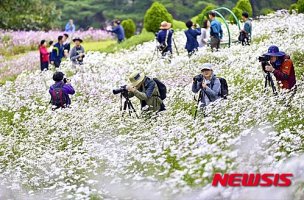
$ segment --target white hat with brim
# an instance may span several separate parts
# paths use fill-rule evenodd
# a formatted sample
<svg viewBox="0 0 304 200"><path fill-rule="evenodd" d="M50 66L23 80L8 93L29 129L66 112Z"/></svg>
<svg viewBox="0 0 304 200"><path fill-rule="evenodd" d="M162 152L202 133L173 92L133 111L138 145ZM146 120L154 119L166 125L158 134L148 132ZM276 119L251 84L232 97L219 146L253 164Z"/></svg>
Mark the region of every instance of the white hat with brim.
<svg viewBox="0 0 304 200"><path fill-rule="evenodd" d="M201 71L205 69L210 70L212 70L213 66L211 63L204 63L200 68Z"/></svg>
<svg viewBox="0 0 304 200"><path fill-rule="evenodd" d="M144 79L145 78L145 74L143 72L135 71L137 72L133 72L129 77L129 81L130 81L132 86L134 87L141 83Z"/></svg>
<svg viewBox="0 0 304 200"><path fill-rule="evenodd" d="M171 27L171 23L167 22L168 21L163 21L161 24L160 29L170 29Z"/></svg>

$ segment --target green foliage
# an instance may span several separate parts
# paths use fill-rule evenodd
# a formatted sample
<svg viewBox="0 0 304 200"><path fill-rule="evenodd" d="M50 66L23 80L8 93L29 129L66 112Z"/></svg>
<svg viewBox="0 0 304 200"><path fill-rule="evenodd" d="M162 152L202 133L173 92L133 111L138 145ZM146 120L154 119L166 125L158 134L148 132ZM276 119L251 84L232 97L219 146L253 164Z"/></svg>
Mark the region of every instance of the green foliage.
<svg viewBox="0 0 304 200"><path fill-rule="evenodd" d="M296 76L298 80L302 77L304 76L304 52L302 51L296 51L292 53L292 58L294 65Z"/></svg>
<svg viewBox="0 0 304 200"><path fill-rule="evenodd" d="M304 13L304 0L298 0L297 4L298 12L300 13Z"/></svg>
<svg viewBox="0 0 304 200"><path fill-rule="evenodd" d="M295 2L293 5L292 3L289 9L289 13L292 14L292 12L294 9L297 13L298 11L298 6Z"/></svg>
<svg viewBox="0 0 304 200"><path fill-rule="evenodd" d="M252 16L252 8L251 4L249 0L239 0L236 5L237 9L238 8L244 12L244 11L248 12L249 16Z"/></svg>
<svg viewBox="0 0 304 200"><path fill-rule="evenodd" d="M237 7L234 7L232 10L233 14L234 13L238 20L240 20L242 17L242 13L243 11ZM236 24L237 24L237 23L235 19L232 15L230 15L229 20L231 23Z"/></svg>
<svg viewBox="0 0 304 200"><path fill-rule="evenodd" d="M136 26L133 20L131 19L126 19L128 20L123 20L121 24L123 26L125 33L126 38L130 38L131 37L135 34L136 28Z"/></svg>
<svg viewBox="0 0 304 200"><path fill-rule="evenodd" d="M262 16L263 15L267 15L271 13L274 13L274 10L267 8L263 9L261 11Z"/></svg>
<svg viewBox="0 0 304 200"><path fill-rule="evenodd" d="M150 8L147 11L144 17L144 27L148 32L152 32L154 33L158 31L161 23L162 21L166 21L171 23L173 22L173 18L172 16L162 4L157 2L154 2Z"/></svg>
<svg viewBox="0 0 304 200"><path fill-rule="evenodd" d="M210 5L207 5L197 17L196 22L198 24L201 26L202 25L204 20L208 19L208 14L210 11L215 9L217 7L213 4L208 4Z"/></svg>
<svg viewBox="0 0 304 200"><path fill-rule="evenodd" d="M112 45L105 49L101 50L101 52L109 53L113 53L117 51L119 51L125 49L130 49L135 46L143 43L146 42L153 40L155 36L154 35L153 33L149 32L142 32L141 34L132 36L132 37L126 40L121 43L114 45Z"/></svg>
<svg viewBox="0 0 304 200"><path fill-rule="evenodd" d="M270 35L265 34L263 35L262 35L258 37L254 37L252 41L253 43L257 43L257 44L266 40L270 39Z"/></svg>
<svg viewBox="0 0 304 200"><path fill-rule="evenodd" d="M173 26L175 30L182 30L187 28L184 22L176 20L173 20Z"/></svg>
<svg viewBox="0 0 304 200"><path fill-rule="evenodd" d="M48 30L53 28L55 20L59 19L60 14L56 9L55 4L51 2L46 2L42 3L42 0L0 0L0 28L4 29L23 30Z"/></svg>
<svg viewBox="0 0 304 200"><path fill-rule="evenodd" d="M248 12L249 16L252 16L252 8L251 4L249 0L239 0L236 5L232 10L232 11L240 21L241 17L242 19L242 13L244 12ZM236 23L236 22L232 15L229 18L230 22L235 23Z"/></svg>

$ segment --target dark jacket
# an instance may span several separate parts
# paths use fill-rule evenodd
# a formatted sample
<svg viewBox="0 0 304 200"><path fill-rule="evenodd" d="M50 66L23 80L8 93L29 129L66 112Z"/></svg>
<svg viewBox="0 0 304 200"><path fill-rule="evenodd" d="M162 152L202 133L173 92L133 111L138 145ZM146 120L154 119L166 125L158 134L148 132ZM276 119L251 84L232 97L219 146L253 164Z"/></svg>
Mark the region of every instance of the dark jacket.
<svg viewBox="0 0 304 200"><path fill-rule="evenodd" d="M133 93L130 93L130 97L136 96L139 100L140 99L141 104L141 108L143 108L148 105L149 106L148 111L153 111L155 112L165 110L165 107L162 100L160 99L160 95L159 90L155 81L154 80L147 77L145 77L145 79L142 87L141 87Z"/></svg>
<svg viewBox="0 0 304 200"><path fill-rule="evenodd" d="M51 61L53 61L57 63L60 63L62 58L64 57L64 46L62 45L59 44L61 43L56 43L54 46L51 57Z"/></svg>
<svg viewBox="0 0 304 200"><path fill-rule="evenodd" d="M199 28L195 29L189 29L185 31L185 34L187 38L187 40L186 44L185 49L187 49L188 52L192 52L193 50L197 49L199 45L197 40L197 36L201 34L201 29Z"/></svg>
<svg viewBox="0 0 304 200"><path fill-rule="evenodd" d="M172 52L172 41L173 31L171 30L160 30L157 35L157 41L161 44L165 44L166 42L167 46L167 50L166 48L165 52L169 51ZM167 33L168 31L167 42L166 40L165 42Z"/></svg>
<svg viewBox="0 0 304 200"><path fill-rule="evenodd" d="M198 75L197 77L198 81L197 82L193 82L192 87L192 92L196 93L202 90L201 107L207 106L207 105L216 100L220 98L221 84L219 79L214 75L212 75L212 77L209 83L207 83L207 87L208 86L205 90L202 86L202 82L204 79L202 75Z"/></svg>
<svg viewBox="0 0 304 200"><path fill-rule="evenodd" d="M54 89L55 88L60 86L60 84L63 84L62 89L62 90L66 97L67 101L67 105L70 105L71 103L71 101L69 97L69 93L70 94L72 95L76 93L75 92L74 88L70 85L72 84L64 84L63 81L58 81L60 82L57 82L50 87L49 91L50 95L51 93Z"/></svg>
<svg viewBox="0 0 304 200"><path fill-rule="evenodd" d="M109 31L115 33L117 36L119 42L123 41L125 38L125 33L123 27L120 25L115 26L112 30Z"/></svg>
<svg viewBox="0 0 304 200"><path fill-rule="evenodd" d="M82 53L84 53L84 49L83 46L80 45L79 47L75 46L72 49L70 53L70 60L75 64L82 63L83 61L83 57L81 58L79 54Z"/></svg>

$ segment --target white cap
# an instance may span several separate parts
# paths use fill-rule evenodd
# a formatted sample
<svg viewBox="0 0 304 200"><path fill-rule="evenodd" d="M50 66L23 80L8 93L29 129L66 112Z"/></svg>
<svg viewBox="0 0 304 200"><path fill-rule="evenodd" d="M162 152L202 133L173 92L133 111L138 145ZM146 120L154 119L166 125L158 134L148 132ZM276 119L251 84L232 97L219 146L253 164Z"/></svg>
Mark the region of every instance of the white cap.
<svg viewBox="0 0 304 200"><path fill-rule="evenodd" d="M211 70L212 70L213 66L211 63L204 63L200 68L200 70L206 69Z"/></svg>

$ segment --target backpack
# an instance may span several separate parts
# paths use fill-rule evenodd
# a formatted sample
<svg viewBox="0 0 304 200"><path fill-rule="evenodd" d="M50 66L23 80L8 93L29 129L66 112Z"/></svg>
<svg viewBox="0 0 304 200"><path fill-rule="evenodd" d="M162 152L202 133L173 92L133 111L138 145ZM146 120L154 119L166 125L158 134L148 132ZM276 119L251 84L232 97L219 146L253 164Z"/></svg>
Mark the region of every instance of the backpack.
<svg viewBox="0 0 304 200"><path fill-rule="evenodd" d="M52 109L54 110L58 108L64 108L66 107L67 99L62 89L64 84L65 83L60 84L59 86L55 87L54 88L51 92L51 102L53 106L55 106L57 107Z"/></svg>
<svg viewBox="0 0 304 200"><path fill-rule="evenodd" d="M157 86L159 90L160 96L159 96L161 100L164 100L166 98L167 90L166 86L159 80L157 78L153 78L153 79L156 83Z"/></svg>
<svg viewBox="0 0 304 200"><path fill-rule="evenodd" d="M217 77L219 80L221 84L221 89L219 95L220 96L222 97L220 98L227 99L228 93L228 85L226 79L219 77ZM213 81L211 84L211 88L213 87L214 83Z"/></svg>

